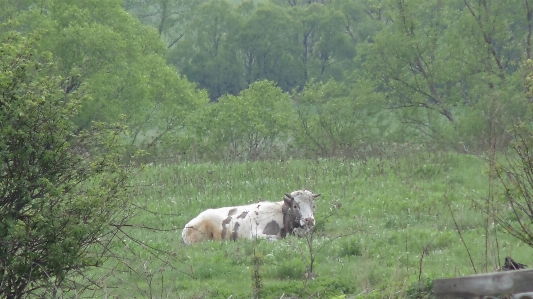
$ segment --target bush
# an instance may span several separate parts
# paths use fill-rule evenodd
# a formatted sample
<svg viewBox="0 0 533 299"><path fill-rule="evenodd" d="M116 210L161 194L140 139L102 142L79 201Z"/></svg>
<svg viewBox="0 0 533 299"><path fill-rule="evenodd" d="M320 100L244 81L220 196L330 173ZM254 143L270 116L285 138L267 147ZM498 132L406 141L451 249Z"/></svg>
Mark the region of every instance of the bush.
<svg viewBox="0 0 533 299"><path fill-rule="evenodd" d="M73 133L72 118L76 116L82 99L77 98L64 91L61 78L47 75L55 70L49 55L37 52L36 37L23 38L14 32L0 37L0 170L0 282L3 297L19 298L46 293L54 294L73 287L69 275L100 264L109 248L110 241L116 234L117 227L128 217L128 197L126 193L126 181L129 176L129 168L120 166L122 153L117 140L123 132L119 126L94 125L90 130Z"/></svg>
<svg viewBox="0 0 533 299"><path fill-rule="evenodd" d="M250 85L248 89L241 91L238 96L228 95L220 98L218 103L213 103L203 111L203 115L198 117L196 131L200 141L200 154L209 159L224 159L228 157L232 160L255 160L265 158L278 157L288 137L288 131L290 118L291 104L288 94L284 93L270 81L260 81Z"/></svg>

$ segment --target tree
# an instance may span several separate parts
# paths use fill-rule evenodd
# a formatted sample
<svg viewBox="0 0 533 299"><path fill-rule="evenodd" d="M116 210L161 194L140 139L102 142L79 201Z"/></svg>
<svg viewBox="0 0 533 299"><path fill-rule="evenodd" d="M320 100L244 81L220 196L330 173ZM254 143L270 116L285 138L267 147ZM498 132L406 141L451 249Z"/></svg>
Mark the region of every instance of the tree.
<svg viewBox="0 0 533 299"><path fill-rule="evenodd" d="M388 107L394 110L403 124L435 140L440 140L446 143L469 142L474 146L486 143L487 128L484 124L491 118L497 118L499 133L503 134L510 124L506 120L516 116L524 116L524 104L519 69L522 57L526 56L531 24L530 9L526 1L438 1L434 2L393 0L384 2L386 10L378 15L384 28L359 48L359 58L368 74L375 82L376 91L380 92L389 100ZM505 95L506 101L501 101L501 95Z"/></svg>
<svg viewBox="0 0 533 299"><path fill-rule="evenodd" d="M94 121L114 122L120 119L123 115L127 115L129 125L144 120L146 114L153 106L153 97L149 89L154 68L166 66L163 57L165 49L158 36L154 30L142 24L123 9L119 0L106 1L98 0L87 1L50 0L39 3L39 7L32 7L26 12L21 12L17 18L29 28L38 28L44 32L38 46L51 52L57 59L57 75L66 78L64 89L70 93L80 93L90 95L83 103L82 111L75 120L80 129L86 128ZM23 32L28 29L22 28L15 28Z"/></svg>
<svg viewBox="0 0 533 299"><path fill-rule="evenodd" d="M195 120L208 103L209 98L206 92L198 89L191 83L184 78L178 75L172 67L160 65L156 63L146 70L150 73L146 88L151 98L153 106L147 111L135 122L129 121L131 132L129 141L133 150L142 149L147 151L151 154L157 155L166 154L178 157L187 156L193 146L194 138L194 129Z"/></svg>
<svg viewBox="0 0 533 299"><path fill-rule="evenodd" d="M196 10L193 18L182 41L169 53L168 59L178 70L201 87L207 89L213 102L225 94L236 95L251 84L261 80L273 81L284 91L301 90L308 79L326 80L332 77L343 79L343 68L352 61L354 54L353 46L348 35L344 33L342 19L336 10L324 8L318 4L303 8L298 7L292 8L271 3L261 3L256 6L251 2L243 2L239 6L235 6L226 1L209 1Z"/></svg>
<svg viewBox="0 0 533 299"><path fill-rule="evenodd" d="M38 51L39 35L28 34L25 38L20 34L11 32L0 35L0 161L0 260L0 295L4 298L18 298L50 295L54 298L63 291L73 287L72 274L100 264L104 254L108 249L105 244L115 236L111 223L120 223L126 219L129 209L126 185L131 169L120 164L123 154L118 137L126 132L118 125L95 124L91 129L73 133L75 127L73 120L79 112L83 99L64 90L65 78L50 75L56 66L50 53ZM75 283L84 283L83 278Z"/></svg>
<svg viewBox="0 0 533 299"><path fill-rule="evenodd" d="M21 32L30 32L36 28L41 32L40 37L36 44L39 48L51 52L56 58L56 67L46 71L54 71L51 75L64 77L62 89L69 94L85 95L74 121L78 130L88 129L94 121L101 122L111 122L124 121L133 133L129 142L133 147L132 151L139 147L152 150L163 143L167 146L184 150L183 132L190 115L204 104L207 97L185 78L176 73L174 69L166 65L164 55L166 50L155 30L142 24L122 8L122 0L96 0L84 1L58 0L36 1L29 0L24 2L10 1L7 6L12 13L0 26L1 30L15 30Z"/></svg>
<svg viewBox="0 0 533 299"><path fill-rule="evenodd" d="M240 28L240 17L236 14L233 6L227 1L212 0L202 6L197 10L191 23L187 29L188 33L179 44L168 55L168 61L176 67L178 71L184 75L190 80L197 83L202 88L207 90L212 101L216 101L220 97L227 94L237 95L245 87L240 66L236 59L235 38Z"/></svg>
<svg viewBox="0 0 533 299"><path fill-rule="evenodd" d="M288 11L292 19L298 25L293 28L297 31L293 35L299 37L291 42L296 45L301 44L302 46L297 48L303 51L294 57L301 61L304 84L313 81L327 81L332 78L338 81L344 81L344 72L348 69L353 68L353 59L355 55L355 47L344 26L343 14L335 7L331 5L325 5L314 3L304 7L295 6ZM296 87L301 90L304 85L300 85Z"/></svg>
<svg viewBox="0 0 533 299"><path fill-rule="evenodd" d="M238 36L238 47L239 59L243 62L245 79L248 84L261 80L268 80L274 82L284 91L290 91L296 88L302 88L305 84L305 75L302 61L300 55L304 53L299 32L300 25L297 19L290 15L287 9L270 3L260 3L252 15L247 17Z"/></svg>
<svg viewBox="0 0 533 299"><path fill-rule="evenodd" d="M397 108L420 108L432 110L443 116L450 122L454 122L454 116L451 108L457 101L457 97L450 96L448 92L455 83L460 81L461 72L451 71L450 63L454 62L450 57L454 51L446 42L445 28L450 24L449 14L453 14L450 7L440 2L434 2L418 1L420 2L398 0L390 2L389 12L390 24L376 36L373 43L369 43L363 48L366 62L365 66L369 73L377 79L381 85L382 90L386 91L392 107Z"/></svg>
<svg viewBox="0 0 533 299"><path fill-rule="evenodd" d="M372 41L374 36L387 24L387 15L386 17L387 7L385 1L366 0L362 1L341 0L337 0L333 2L334 9L343 15L344 28L345 32L349 35L351 40L356 44L365 42Z"/></svg>
<svg viewBox="0 0 533 299"><path fill-rule="evenodd" d="M470 53L478 56L480 64L479 68L492 77L488 83L498 86L499 80L504 80L510 75L515 72L520 65L525 53L530 56L531 50L531 29L532 23L531 16L533 9L530 5L528 0L502 1L476 1L464 0L464 12L459 20L462 29L472 33L465 37L469 44Z"/></svg>
<svg viewBox="0 0 533 299"><path fill-rule="evenodd" d="M510 144L511 151L505 156L506 160L497 161L496 166L491 174L497 178L502 188L498 201L490 202L493 204L487 209L487 213L491 216L502 226L505 231L531 247L533 247L533 129L530 122L523 122L518 119L515 124L509 132L512 137L512 141ZM526 96L529 97L533 96L533 60L527 59L525 65L525 82ZM528 112L531 113L531 106Z"/></svg>
<svg viewBox="0 0 533 299"><path fill-rule="evenodd" d="M195 14L195 11L207 0L154 0L150 1L140 0L125 0L125 8L144 22L151 25L156 28L158 33L165 42L168 48L174 47L184 36L188 26Z"/></svg>
<svg viewBox="0 0 533 299"><path fill-rule="evenodd" d="M218 103L211 104L209 108L205 110L203 116L198 119L199 123L197 133L207 151L231 158L241 158L249 160L277 155L276 149L280 149L288 136L289 122L292 109L289 96L272 82L266 81L260 81L252 84L248 89L242 91L238 96L228 95L221 98Z"/></svg>
<svg viewBox="0 0 533 299"><path fill-rule="evenodd" d="M168 54L168 60L183 74L209 92L211 100L215 101L222 96L228 94L236 95L253 83L262 80L274 81L283 91L289 92L295 89L300 92L308 81L326 81L332 78L341 81L345 79L345 71L354 65L353 59L355 55L354 39L346 32L343 15L337 6L320 4L316 0L303 5L294 5L284 2L279 3L271 1L255 4L251 1L245 1L235 6L226 1L217 1L213 0L206 3L194 11L194 15L187 28L187 32L180 41Z"/></svg>
<svg viewBox="0 0 533 299"><path fill-rule="evenodd" d="M372 90L360 83L355 83L351 89L344 84L332 80L325 83L316 83L307 85L305 89L294 96L296 105L295 112L297 121L292 122L292 130L296 145L299 149L312 153L316 156L328 157L335 156L355 156L359 151L363 151L375 141L374 136L378 136L382 142L384 136L381 125L379 101L373 95Z"/></svg>

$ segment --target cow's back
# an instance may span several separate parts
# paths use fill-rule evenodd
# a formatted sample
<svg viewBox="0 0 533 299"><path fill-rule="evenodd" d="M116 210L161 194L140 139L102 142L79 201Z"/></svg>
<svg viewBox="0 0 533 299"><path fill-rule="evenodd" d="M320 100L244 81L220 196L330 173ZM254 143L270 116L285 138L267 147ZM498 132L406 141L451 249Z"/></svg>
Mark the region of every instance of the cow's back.
<svg viewBox="0 0 533 299"><path fill-rule="evenodd" d="M258 237L270 239L279 239L281 236L281 229L283 225L283 221L282 208L283 202L261 202L240 207L233 216L225 220L229 222L227 226L231 231L231 235L225 239L234 240L244 238L252 239Z"/></svg>
<svg viewBox="0 0 533 299"><path fill-rule="evenodd" d="M206 240L235 240L243 238L251 239L257 237L261 237L271 239L277 239L284 237L282 208L283 202L261 202L244 206L228 207L213 209L209 209L199 214L198 216L187 223L182 233L182 239L184 243L188 245Z"/></svg>

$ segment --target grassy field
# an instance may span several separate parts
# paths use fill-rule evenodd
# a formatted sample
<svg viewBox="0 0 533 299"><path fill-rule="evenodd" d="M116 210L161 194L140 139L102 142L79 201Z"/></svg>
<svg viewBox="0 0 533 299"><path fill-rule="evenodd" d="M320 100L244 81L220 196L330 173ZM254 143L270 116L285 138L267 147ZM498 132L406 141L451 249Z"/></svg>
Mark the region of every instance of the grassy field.
<svg viewBox="0 0 533 299"><path fill-rule="evenodd" d="M99 281L107 288L99 297L178 298L251 298L255 284L256 297L273 298L292 296L310 298L401 297L420 298L431 285L433 279L494 271L508 254L521 263L531 264L532 249L522 244L495 226L473 203L484 200L488 189L487 166L483 159L473 156L453 154L420 153L391 155L385 159L372 158L366 161L342 159L210 164L185 164L147 167L137 179L136 203L145 210L135 217L135 224L155 229L129 229L130 236L146 243L148 247L126 238L114 251L123 253L121 262L110 260L104 267L113 270ZM261 200L280 201L285 192L306 188L323 195L317 200L317 230L310 252L308 239L291 237L277 242L258 241L212 242L186 247L181 242L181 230L185 223L207 208L246 204ZM313 275L306 275L312 256L313 260ZM460 229L465 245L461 240L456 228Z"/></svg>

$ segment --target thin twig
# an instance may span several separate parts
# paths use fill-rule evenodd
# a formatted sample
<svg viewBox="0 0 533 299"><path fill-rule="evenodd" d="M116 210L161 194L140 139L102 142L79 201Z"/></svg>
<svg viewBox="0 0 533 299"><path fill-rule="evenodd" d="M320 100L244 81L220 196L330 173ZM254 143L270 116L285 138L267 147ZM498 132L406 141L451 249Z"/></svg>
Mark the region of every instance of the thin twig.
<svg viewBox="0 0 533 299"><path fill-rule="evenodd" d="M465 242L460 229L455 218L453 211L449 202L450 201L447 201L447 205L449 209L453 220L457 231L464 246L466 250L471 263L473 269L476 274L477 274L477 271L468 247Z"/></svg>

